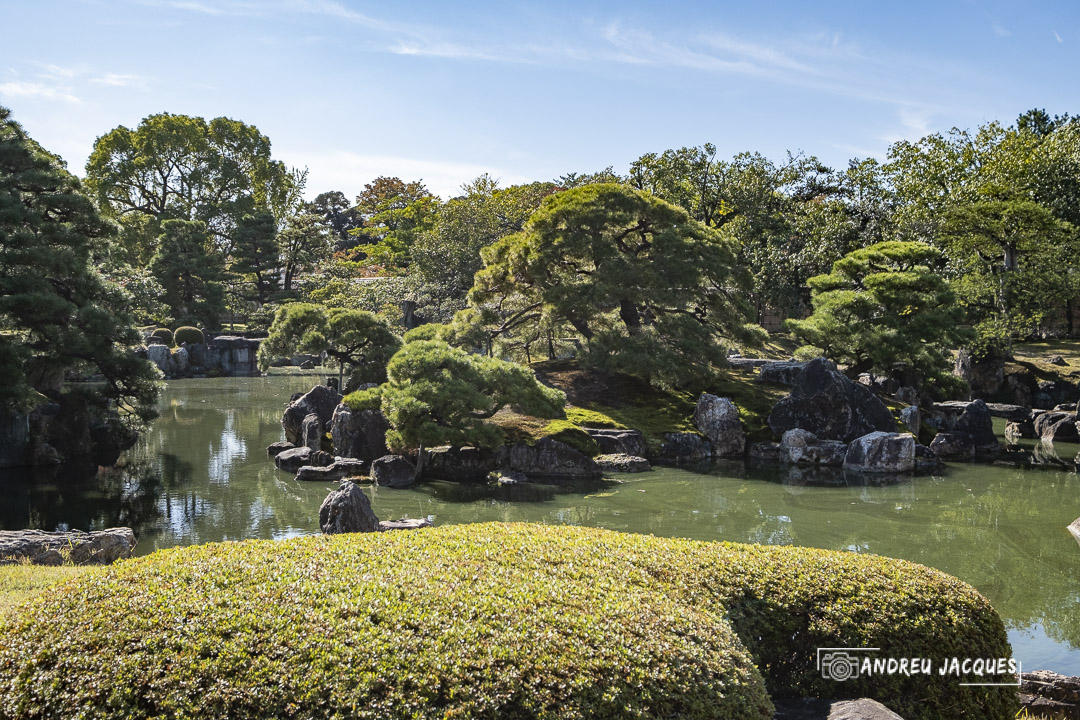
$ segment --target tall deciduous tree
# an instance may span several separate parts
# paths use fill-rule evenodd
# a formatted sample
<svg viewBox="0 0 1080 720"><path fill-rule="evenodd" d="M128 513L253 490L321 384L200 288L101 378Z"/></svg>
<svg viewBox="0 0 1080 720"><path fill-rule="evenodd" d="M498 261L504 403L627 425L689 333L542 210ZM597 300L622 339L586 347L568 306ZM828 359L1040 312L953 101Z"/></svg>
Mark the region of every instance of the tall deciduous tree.
<svg viewBox="0 0 1080 720"><path fill-rule="evenodd" d="M225 310L224 265L222 258L213 248L205 226L201 221L167 220L161 224L162 232L158 239L158 250L150 266L152 272L164 290L163 302L169 307L176 324L197 324L212 330L220 327L220 319Z"/></svg>
<svg viewBox="0 0 1080 720"><path fill-rule="evenodd" d="M362 249L370 262L389 268L400 268L408 266L411 261L410 250L419 234L431 228L434 223L439 201L420 181L407 183L396 177L380 177L367 184L357 198L356 209L363 221L363 226L352 232L366 244Z"/></svg>
<svg viewBox="0 0 1080 720"><path fill-rule="evenodd" d="M847 366L850 375L869 372L896 378L905 384L918 386L924 379L938 379L950 364L950 350L967 337L959 327L963 315L950 288L940 274L943 259L940 251L924 243L888 241L853 251L834 264L831 273L810 278L813 313L805 320L788 320L789 329L808 346L800 350L801 355L822 355Z"/></svg>
<svg viewBox="0 0 1080 720"><path fill-rule="evenodd" d="M305 213L291 216L287 219L284 227L277 235L278 254L283 272L283 282L282 289L286 292L292 292L298 274L313 270L317 264L329 256L334 236L323 217L312 213Z"/></svg>
<svg viewBox="0 0 1080 720"><path fill-rule="evenodd" d="M102 375L104 382L89 391L103 408L123 411L122 419L139 424L152 420L157 393L156 372L147 361L136 358L129 347L141 341L124 310L131 296L105 281L92 265L91 253L114 234L114 226L100 217L92 202L82 192L79 181L66 171L62 161L36 144L11 117L9 110L0 106L0 378L0 407L28 407L35 391L55 392L65 370L74 369Z"/></svg>
<svg viewBox="0 0 1080 720"><path fill-rule="evenodd" d="M612 184L593 184L556 194L545 201L520 233L504 238L484 251L485 268L478 273L470 297L488 331L495 337L545 322L568 323L582 340L589 360L597 366L625 371L667 385L704 379L725 362L724 337L750 341L760 337L760 330L746 325L746 310L740 298L747 285L746 275L735 263L735 247L715 231L691 219L686 212L647 193Z"/></svg>
<svg viewBox="0 0 1080 720"><path fill-rule="evenodd" d="M253 126L223 117L208 122L202 118L163 113L146 117L135 130L122 126L97 139L87 165L87 185L106 215L120 220L125 229L125 260L133 264L146 264L156 251L154 240L160 235L160 224L169 218L203 222L220 248L228 252L231 234L240 217L256 211L283 208L296 199L297 183L304 181L304 173L290 172L282 163L271 158L270 141Z"/></svg>

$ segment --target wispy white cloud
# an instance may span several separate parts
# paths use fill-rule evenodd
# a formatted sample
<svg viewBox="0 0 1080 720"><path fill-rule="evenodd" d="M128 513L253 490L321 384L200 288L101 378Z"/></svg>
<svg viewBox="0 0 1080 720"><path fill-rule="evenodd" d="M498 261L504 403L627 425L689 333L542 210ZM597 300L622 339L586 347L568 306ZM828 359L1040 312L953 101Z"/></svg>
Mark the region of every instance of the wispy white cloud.
<svg viewBox="0 0 1080 720"><path fill-rule="evenodd" d="M1064 41L1060 34L1055 30L1054 29L1053 34L1058 43L1064 43Z"/></svg>
<svg viewBox="0 0 1080 720"><path fill-rule="evenodd" d="M106 73L100 76L90 78L89 82L98 85L122 88L147 89L149 82L148 78L140 75L127 73Z"/></svg>
<svg viewBox="0 0 1080 720"><path fill-rule="evenodd" d="M1000 24L995 22L991 25L993 33L1001 37L1008 37L1012 35L1012 32Z"/></svg>
<svg viewBox="0 0 1080 720"><path fill-rule="evenodd" d="M13 82L0 83L0 96L6 96L20 98L36 98L50 100L56 100L76 104L82 101L67 88L63 88L36 82L11 81Z"/></svg>

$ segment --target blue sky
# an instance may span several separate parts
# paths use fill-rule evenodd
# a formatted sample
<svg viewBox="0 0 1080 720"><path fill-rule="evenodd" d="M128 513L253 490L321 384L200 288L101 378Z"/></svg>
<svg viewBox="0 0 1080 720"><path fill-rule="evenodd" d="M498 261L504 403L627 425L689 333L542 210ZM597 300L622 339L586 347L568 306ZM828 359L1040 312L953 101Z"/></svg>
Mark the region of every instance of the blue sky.
<svg viewBox="0 0 1080 720"><path fill-rule="evenodd" d="M272 140L275 158L309 170L308 195L336 188L351 197L378 174L421 180L444 199L480 173L489 172L505 185L612 167L623 173L640 154L713 142L722 158L750 149L776 159L800 149L840 168L852 157L884 156L890 142L998 119L1008 124L1028 108L1080 114L1080 3L943 0L936 2L623 2L375 3L352 0L0 0L0 99L36 140L65 159L80 176L95 139L118 125L135 126L146 115L164 111L207 117L227 116L255 125Z"/></svg>

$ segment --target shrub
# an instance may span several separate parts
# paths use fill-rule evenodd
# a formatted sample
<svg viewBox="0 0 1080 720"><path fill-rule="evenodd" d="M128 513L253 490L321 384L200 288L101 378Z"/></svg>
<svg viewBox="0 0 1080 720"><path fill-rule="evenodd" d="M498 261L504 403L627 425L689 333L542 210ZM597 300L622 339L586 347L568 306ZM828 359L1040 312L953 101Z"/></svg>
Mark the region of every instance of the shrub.
<svg viewBox="0 0 1080 720"><path fill-rule="evenodd" d="M197 343L201 344L206 342L203 332L195 327L187 326L183 326L176 329L173 336L175 342L178 346L184 343L191 345Z"/></svg>
<svg viewBox="0 0 1080 720"><path fill-rule="evenodd" d="M487 525L450 527L434 532L299 538L283 542L249 541L173 549L117 565L107 571L44 593L15 623L0 630L0 717L215 717L244 718L328 717L385 718L770 718L772 709L759 674L720 613L658 595L645 573L631 565L601 562L592 554L591 534L540 527Z"/></svg>
<svg viewBox="0 0 1080 720"><path fill-rule="evenodd" d="M891 657L1006 657L1010 652L1001 620L974 589L939 571L888 558L808 549L696 542L565 526L485 524L452 526L410 533L326 536L176 548L119 564L45 592L0 628L0 717L182 717L539 718L769 718L772 710L753 659L774 695L873 696L909 718L1007 718L1016 710L1016 689L960 687L956 678L891 676L841 683L823 680L814 663L817 647L880 647Z"/></svg>
<svg viewBox="0 0 1080 720"><path fill-rule="evenodd" d="M355 391L344 396L343 403L347 406L354 412L358 412L366 410L380 410L382 399L381 393L378 387L375 387L362 390Z"/></svg>
<svg viewBox="0 0 1080 720"><path fill-rule="evenodd" d="M150 335L151 338L159 338L163 344L172 348L174 340L173 333L167 328L156 328Z"/></svg>

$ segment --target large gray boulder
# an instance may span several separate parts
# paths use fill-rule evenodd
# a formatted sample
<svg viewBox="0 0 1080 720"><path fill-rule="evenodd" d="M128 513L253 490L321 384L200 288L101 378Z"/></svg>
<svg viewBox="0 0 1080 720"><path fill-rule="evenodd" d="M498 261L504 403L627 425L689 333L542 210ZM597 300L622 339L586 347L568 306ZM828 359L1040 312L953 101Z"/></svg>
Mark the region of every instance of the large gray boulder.
<svg viewBox="0 0 1080 720"><path fill-rule="evenodd" d="M1034 430L1044 443L1065 442L1078 442L1078 436L1075 413L1065 412L1051 412L1039 414L1034 421Z"/></svg>
<svg viewBox="0 0 1080 720"><path fill-rule="evenodd" d="M852 381L836 369L836 365L824 358L816 358L806 364L789 395L777 402L769 416L768 423L773 432L779 436L791 429L799 428L811 431L818 439L848 442L873 431L896 432L896 423L887 406L867 388Z"/></svg>
<svg viewBox="0 0 1080 720"><path fill-rule="evenodd" d="M350 458L338 458L332 464L323 467L315 466L303 466L298 469L295 479L301 481L339 481L345 478L366 475L370 464L366 461Z"/></svg>
<svg viewBox="0 0 1080 720"><path fill-rule="evenodd" d="M357 532L376 532L380 530L380 522L371 507L369 499L358 486L348 480L342 480L338 490L330 492L319 508L319 522L322 532L326 534L335 534Z"/></svg>
<svg viewBox="0 0 1080 720"><path fill-rule="evenodd" d="M602 472L593 459L569 445L545 436L533 445L516 444L503 449L500 453L499 464L503 469L521 472L531 477L540 477L556 479L595 479L601 477Z"/></svg>
<svg viewBox="0 0 1080 720"><path fill-rule="evenodd" d="M301 439L301 445L308 447L313 451L321 450L322 446L323 425L316 413L310 413L302 420Z"/></svg>
<svg viewBox="0 0 1080 720"><path fill-rule="evenodd" d="M90 532L73 531L69 532L47 532L38 530L0 531L0 565L28 562L33 564L58 566L70 562L76 565L97 565L110 564L119 559L130 557L136 544L136 539L132 528L122 527Z"/></svg>
<svg viewBox="0 0 1080 720"><path fill-rule="evenodd" d="M389 425L382 413L378 410L353 411L342 402L334 409L330 424L330 431L335 455L371 461L388 454L385 440Z"/></svg>
<svg viewBox="0 0 1080 720"><path fill-rule="evenodd" d="M427 451L421 475L426 479L437 479L463 482L474 481L483 481L498 465L497 453L489 450L470 447L455 448L449 447L441 447Z"/></svg>
<svg viewBox="0 0 1080 720"><path fill-rule="evenodd" d="M910 433L918 435L921 425L921 414L918 405L911 405L900 410L901 421Z"/></svg>
<svg viewBox="0 0 1080 720"><path fill-rule="evenodd" d="M601 454L624 454L643 457L648 454L647 444L643 435L639 430L629 429L581 428L596 442Z"/></svg>
<svg viewBox="0 0 1080 720"><path fill-rule="evenodd" d="M161 344L152 344L147 347L147 359L151 362L163 373L167 375L169 370L170 351L168 346Z"/></svg>
<svg viewBox="0 0 1080 720"><path fill-rule="evenodd" d="M283 415L281 423L286 435L286 440L298 446L304 445L303 436L303 422L308 415L314 413L325 428L332 420L335 409L341 401L342 395L335 390L323 385L319 385L289 403Z"/></svg>
<svg viewBox="0 0 1080 720"><path fill-rule="evenodd" d="M395 488L402 488L409 487L415 484L415 469L412 463L405 457L396 455L388 455L377 459L371 463L370 476L375 485L384 487Z"/></svg>
<svg viewBox="0 0 1080 720"><path fill-rule="evenodd" d="M914 470L916 463L916 442L914 437L907 433L888 433L877 431L855 439L849 444L843 465L845 469L868 473L908 473Z"/></svg>
<svg viewBox="0 0 1080 720"><path fill-rule="evenodd" d="M756 382L781 384L791 386L795 384L806 365L806 362L788 361L775 361L761 365L756 380Z"/></svg>
<svg viewBox="0 0 1080 720"><path fill-rule="evenodd" d="M796 428L784 433L780 444L781 454L781 460L790 464L800 465L839 466L843 464L847 448L845 443L833 440L820 440L811 432Z"/></svg>
<svg viewBox="0 0 1080 720"><path fill-rule="evenodd" d="M886 706L875 700L867 698L862 698L854 700L846 700L833 702L826 720L904 720L901 716L892 711Z"/></svg>
<svg viewBox="0 0 1080 720"><path fill-rule="evenodd" d="M713 456L725 458L742 458L746 442L737 408L731 400L706 393L702 393L698 400L693 417L693 421L699 432L710 440Z"/></svg>
<svg viewBox="0 0 1080 720"><path fill-rule="evenodd" d="M681 433L666 433L661 447L661 459L678 464L701 462L712 456L712 450L711 443L708 439L697 433L679 432Z"/></svg>
<svg viewBox="0 0 1080 720"><path fill-rule="evenodd" d="M962 459L996 454L1002 448L993 429L993 421L989 409L983 400L979 399L967 404L959 416L945 417L945 431L938 433L929 447L938 457L946 459Z"/></svg>
<svg viewBox="0 0 1080 720"><path fill-rule="evenodd" d="M274 456L275 464L278 469L296 473L303 466L325 467L330 465L335 461L335 457L324 451L313 451L305 446L285 450L278 453Z"/></svg>

